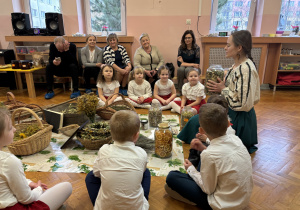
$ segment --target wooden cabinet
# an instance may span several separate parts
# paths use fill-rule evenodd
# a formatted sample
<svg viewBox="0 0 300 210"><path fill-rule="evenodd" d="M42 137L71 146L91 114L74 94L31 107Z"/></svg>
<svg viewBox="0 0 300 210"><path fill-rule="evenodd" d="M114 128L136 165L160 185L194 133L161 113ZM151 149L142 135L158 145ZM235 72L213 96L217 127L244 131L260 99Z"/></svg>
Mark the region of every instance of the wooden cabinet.
<svg viewBox="0 0 300 210"><path fill-rule="evenodd" d="M288 47L293 48L293 52L300 52L300 37L253 37L252 40L253 46L253 50L256 50L257 52L256 58L252 55L256 64L260 79L261 84L270 84L274 86L274 92L276 89L277 83L277 79L278 73L284 72L288 72L287 70L279 70L279 64L281 61L288 60L296 61L300 62L300 55L282 55L280 50L284 47ZM203 74L205 77L206 70L210 64L219 64L217 63L212 63L214 54L213 49L219 48L221 53L221 49L225 47L228 37L202 37L201 41L203 52L204 59L203 60ZM220 58L221 62L226 62L225 53L221 54L215 56ZM289 72L294 72L298 72L298 70L289 70Z"/></svg>

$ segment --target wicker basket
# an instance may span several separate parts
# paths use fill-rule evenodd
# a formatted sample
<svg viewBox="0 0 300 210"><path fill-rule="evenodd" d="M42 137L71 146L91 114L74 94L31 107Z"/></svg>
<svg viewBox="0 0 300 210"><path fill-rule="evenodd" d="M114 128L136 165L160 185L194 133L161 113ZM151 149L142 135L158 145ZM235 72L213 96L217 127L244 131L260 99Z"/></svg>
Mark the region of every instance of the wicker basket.
<svg viewBox="0 0 300 210"><path fill-rule="evenodd" d="M12 111L18 108L26 106L27 104L23 102L16 100L16 99L13 93L11 92L7 92L7 101L3 102L4 106L5 104L7 108L9 111ZM32 108L34 107L28 106L28 108Z"/></svg>
<svg viewBox="0 0 300 210"><path fill-rule="evenodd" d="M122 94L116 93L108 97L108 98L106 101L104 106L97 109L96 111L97 115L99 115L102 119L106 120L110 120L110 119L114 113L120 110L129 110L136 111L134 107L128 102L127 102ZM108 101L116 94L117 94L122 97L122 100L113 102L112 104L108 105Z"/></svg>
<svg viewBox="0 0 300 210"><path fill-rule="evenodd" d="M59 133L61 133L69 137L73 135L72 134L80 127L78 124L73 124L60 128L59 129Z"/></svg>
<svg viewBox="0 0 300 210"><path fill-rule="evenodd" d="M28 104L23 107L25 108L33 108L33 110L35 113L40 112L42 112L42 118L41 122L44 124L49 124L44 120L46 120L45 113L44 114L44 109L39 106L40 105L34 104ZM16 118L18 119L18 124L20 123L20 119L21 120L27 119L25 118L31 116L31 114L29 113L25 115L21 115L23 110L19 110L21 111L17 111L19 112L18 117L15 118L16 121ZM38 123L38 120L36 119L34 120L28 120L22 122L24 123ZM34 108L35 107L37 108Z"/></svg>
<svg viewBox="0 0 300 210"><path fill-rule="evenodd" d="M28 122L27 124L25 123L15 124L15 116L17 112L22 111L26 111L32 114L36 119L41 130L31 136L28 137L21 140L19 140L8 145L8 150L9 148L10 152L16 155L30 155L38 152L46 148L49 144L51 139L53 125L43 124L39 118L36 113L35 113L31 110L27 108L19 108L13 112L12 117L12 125L18 130L25 128L28 126Z"/></svg>
<svg viewBox="0 0 300 210"><path fill-rule="evenodd" d="M80 133L77 133L77 138L86 149L95 150L99 150L104 144L108 144L111 143L112 139L112 137L110 136L106 138L94 140L87 139L81 138Z"/></svg>

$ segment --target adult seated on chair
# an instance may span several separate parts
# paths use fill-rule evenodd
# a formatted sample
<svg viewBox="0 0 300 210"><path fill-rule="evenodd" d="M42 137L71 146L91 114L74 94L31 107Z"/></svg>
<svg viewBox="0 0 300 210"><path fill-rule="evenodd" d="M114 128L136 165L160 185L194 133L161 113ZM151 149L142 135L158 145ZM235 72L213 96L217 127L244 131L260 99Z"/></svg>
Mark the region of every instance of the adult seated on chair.
<svg viewBox="0 0 300 210"><path fill-rule="evenodd" d="M103 53L102 49L96 46L96 41L97 39L95 35L91 34L87 36L86 41L87 45L81 49L81 58L84 70L84 76L86 89L86 93L88 93L92 92L90 81L91 77L93 77L95 82L96 83L97 83L97 79L100 69L101 66L103 62ZM94 84L95 88L97 87Z"/></svg>
<svg viewBox="0 0 300 210"><path fill-rule="evenodd" d="M50 99L54 97L54 93L52 88L53 86L53 76L65 77L69 76L72 77L73 85L74 90L70 97L75 98L81 95L78 89L78 64L76 56L76 45L67 41L61 36L55 38L53 44L52 42L50 46L49 59L49 63L46 68L46 78L48 91L45 96L45 99Z"/></svg>
<svg viewBox="0 0 300 210"><path fill-rule="evenodd" d="M103 55L105 63L113 67L117 72L117 78L120 84L120 88L119 92L122 94L127 96L127 88L129 72L131 71L132 67L129 57L126 50L123 46L118 44L118 38L116 34L112 33L108 35L107 40L108 45L104 47L104 50Z"/></svg>
<svg viewBox="0 0 300 210"><path fill-rule="evenodd" d="M180 92L179 96L180 94L181 96L181 92L184 80L190 69L195 68L199 69L201 74L200 66L199 68L200 60L200 48L196 43L195 37L193 31L191 30L186 30L183 35L181 40L181 44L178 50L178 55L177 62L179 69L178 67L177 73L178 85L178 89Z"/></svg>

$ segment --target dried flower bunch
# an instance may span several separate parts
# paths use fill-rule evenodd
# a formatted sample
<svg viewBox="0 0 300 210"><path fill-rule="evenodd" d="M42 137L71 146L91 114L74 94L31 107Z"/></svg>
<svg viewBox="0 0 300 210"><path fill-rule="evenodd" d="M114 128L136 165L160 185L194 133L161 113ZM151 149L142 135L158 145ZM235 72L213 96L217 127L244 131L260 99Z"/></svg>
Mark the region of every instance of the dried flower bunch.
<svg viewBox="0 0 300 210"><path fill-rule="evenodd" d="M78 105L74 104L71 103L67 109L61 111L62 113L67 114L74 114L78 113L77 106Z"/></svg>
<svg viewBox="0 0 300 210"><path fill-rule="evenodd" d="M109 137L110 136L111 136L109 123L105 121L102 121L98 122L89 124L79 132L80 136L84 139L97 140Z"/></svg>
<svg viewBox="0 0 300 210"><path fill-rule="evenodd" d="M24 139L31 136L39 131L40 129L38 125L39 124L31 124L26 127L26 128L19 130L16 131L14 137L14 141L18 141L19 140Z"/></svg>
<svg viewBox="0 0 300 210"><path fill-rule="evenodd" d="M85 94L79 97L78 96L77 103L77 108L78 112L83 112L89 117L92 122L94 122L94 116L95 116L98 103L98 97L93 93L88 93L90 94Z"/></svg>

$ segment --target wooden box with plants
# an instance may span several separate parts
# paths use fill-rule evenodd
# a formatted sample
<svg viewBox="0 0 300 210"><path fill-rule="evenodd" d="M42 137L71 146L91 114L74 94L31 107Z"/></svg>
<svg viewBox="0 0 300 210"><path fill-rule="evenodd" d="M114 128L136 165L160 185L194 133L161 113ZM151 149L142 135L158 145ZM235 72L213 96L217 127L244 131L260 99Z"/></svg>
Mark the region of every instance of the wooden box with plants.
<svg viewBox="0 0 300 210"><path fill-rule="evenodd" d="M16 155L30 155L38 152L46 148L50 143L52 132L53 125L43 124L42 122L37 115L37 114L30 109L26 108L17 108L12 114L12 124L16 129L14 138L14 142L8 146L9 151ZM16 124L15 121L16 114L21 111L25 111L31 113L36 120L36 124L32 121L28 122L23 122Z"/></svg>

